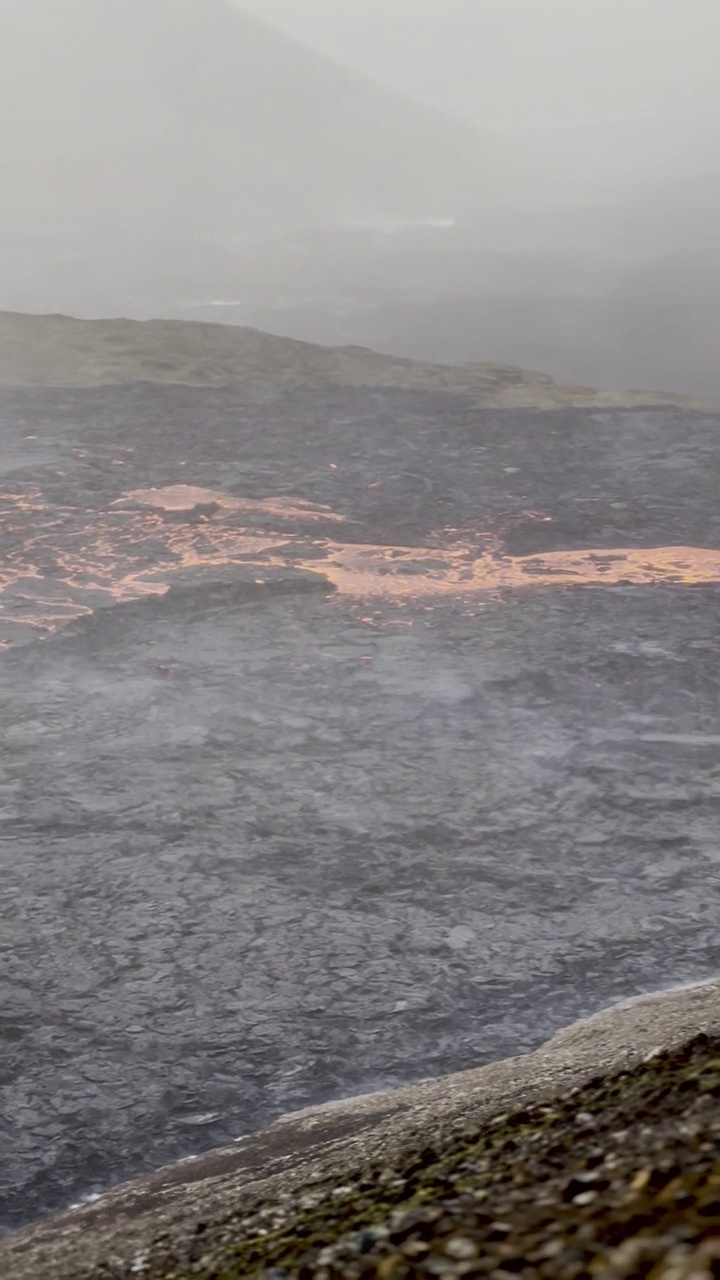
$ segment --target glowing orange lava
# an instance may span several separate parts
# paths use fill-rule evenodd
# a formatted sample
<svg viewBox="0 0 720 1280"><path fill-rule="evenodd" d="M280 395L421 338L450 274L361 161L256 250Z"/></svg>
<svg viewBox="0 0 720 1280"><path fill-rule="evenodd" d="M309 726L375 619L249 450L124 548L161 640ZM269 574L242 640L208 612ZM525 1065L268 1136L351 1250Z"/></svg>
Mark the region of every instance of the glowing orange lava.
<svg viewBox="0 0 720 1280"><path fill-rule="evenodd" d="M228 510L266 515L282 519L323 520L342 523L343 517L333 512L329 507L304 500L281 497L262 499L240 498L207 488L183 484L162 487L139 489L127 493L124 500L168 511L189 511L198 506L213 505Z"/></svg>
<svg viewBox="0 0 720 1280"><path fill-rule="evenodd" d="M0 570L0 617L6 644L21 625L47 632L100 606L165 592L173 582L216 568L297 568L323 575L342 596L405 606L415 601L422 610L431 609L438 598L451 596L470 609L480 596L543 587L720 583L720 550L680 546L551 552L515 558L458 540L457 529L441 530L442 545L406 547L344 543L321 538L286 525L322 521L341 522L343 518L325 506L283 496L253 500L190 485L173 486L134 490L104 511L47 504L39 487L0 494L4 504L3 529L9 547ZM168 512L189 514L187 520L166 517ZM197 514L197 508L213 506L211 512Z"/></svg>
<svg viewBox="0 0 720 1280"><path fill-rule="evenodd" d="M695 584L720 582L720 550L677 546L642 549L620 548L611 550L561 551L520 557L476 555L470 547L458 544L446 549L381 547L373 545L353 546L328 542L325 546L327 557L321 562L305 561L302 567L321 571L341 592L355 596L414 597L450 594L458 595L546 586L606 586L622 584L641 585L668 582Z"/></svg>

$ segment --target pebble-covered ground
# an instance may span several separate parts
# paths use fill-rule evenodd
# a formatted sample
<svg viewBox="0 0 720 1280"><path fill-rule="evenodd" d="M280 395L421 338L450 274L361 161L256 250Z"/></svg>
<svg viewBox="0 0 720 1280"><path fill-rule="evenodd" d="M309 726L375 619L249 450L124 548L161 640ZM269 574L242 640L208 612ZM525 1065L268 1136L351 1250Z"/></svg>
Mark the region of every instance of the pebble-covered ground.
<svg viewBox="0 0 720 1280"><path fill-rule="evenodd" d="M660 1053L634 1071L592 1082L555 1105L503 1116L459 1147L436 1151L429 1133L427 1148L410 1153L406 1163L371 1173L358 1186L337 1187L333 1196L318 1203L309 1198L300 1216L274 1230L272 1207L256 1215L250 1235L218 1257L208 1251L200 1224L196 1258L181 1270L157 1272L166 1280L199 1275L208 1280L234 1280L255 1276L268 1280L334 1280L403 1280L407 1277L551 1277L555 1280L630 1280L709 1280L720 1275L720 1041L701 1034L682 1051Z"/></svg>

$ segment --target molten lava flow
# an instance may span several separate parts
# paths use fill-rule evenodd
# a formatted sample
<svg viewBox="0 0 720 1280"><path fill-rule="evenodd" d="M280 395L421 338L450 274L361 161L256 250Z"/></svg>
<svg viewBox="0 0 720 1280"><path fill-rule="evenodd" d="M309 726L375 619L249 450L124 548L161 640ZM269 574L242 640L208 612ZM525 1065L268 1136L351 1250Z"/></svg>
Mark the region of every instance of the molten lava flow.
<svg viewBox="0 0 720 1280"><path fill-rule="evenodd" d="M335 543L324 544L327 560L304 562L303 567L320 570L342 593L363 597L378 596L402 598L450 594L465 595L542 586L578 586L643 585L664 582L695 584L720 582L720 550L689 547L620 548L609 551L562 551L519 557L485 554L478 557L470 546L458 544L446 549L382 547L373 545L351 546Z"/></svg>
<svg viewBox="0 0 720 1280"><path fill-rule="evenodd" d="M136 599L148 594L163 594L179 572L223 566L264 563L263 557L272 549L282 547L288 536L280 532L251 529L233 523L234 507L226 520L203 520L199 523L166 521L156 510L128 510L114 504L109 511L94 512L72 507L59 508L44 504L40 492L5 493L2 526L8 546L0 574L0 611L4 634L0 642L7 644L23 626L47 632L55 630L57 625L106 604ZM314 509L307 518L317 518Z"/></svg>
<svg viewBox="0 0 720 1280"><path fill-rule="evenodd" d="M303 499L290 499L283 496L263 499L240 498L210 489L183 484L157 488L148 488L129 491L124 499L143 505L167 511L190 511L199 506L216 506L228 511L244 512L283 519L322 520L342 523L343 517L335 513L327 506L310 502Z"/></svg>
<svg viewBox="0 0 720 1280"><path fill-rule="evenodd" d="M99 606L165 592L183 573L230 567L301 569L321 574L344 596L405 607L415 602L420 610L432 609L436 600L451 596L468 611L483 596L540 587L639 585L663 583L695 584L720 582L720 550L677 546L637 549L562 551L510 558L487 539L474 545L449 526L437 533L438 546L403 547L371 544L356 545L320 538L307 527L321 521L339 523L344 518L325 506L283 496L254 500L188 484L134 490L104 511L48 504L39 487L0 494L4 504L2 527L7 547L0 575L0 610L4 631L0 644L9 642L22 626L46 632Z"/></svg>

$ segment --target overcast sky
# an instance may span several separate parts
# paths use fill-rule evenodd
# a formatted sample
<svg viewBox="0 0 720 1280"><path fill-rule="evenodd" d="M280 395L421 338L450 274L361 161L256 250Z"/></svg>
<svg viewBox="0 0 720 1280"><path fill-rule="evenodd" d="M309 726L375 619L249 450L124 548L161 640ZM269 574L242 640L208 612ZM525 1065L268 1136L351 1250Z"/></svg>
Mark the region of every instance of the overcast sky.
<svg viewBox="0 0 720 1280"><path fill-rule="evenodd" d="M484 124L552 122L711 106L720 110L720 79L716 70L720 36L720 0L234 0L241 8L271 21L342 60L449 109L469 115Z"/></svg>
<svg viewBox="0 0 720 1280"><path fill-rule="evenodd" d="M717 52L720 45L720 0L232 0L239 8L271 22L338 59L419 97L486 125L568 123L658 112L711 109L720 113L720 78L717 73ZM54 14L81 0L0 0L0 15Z"/></svg>

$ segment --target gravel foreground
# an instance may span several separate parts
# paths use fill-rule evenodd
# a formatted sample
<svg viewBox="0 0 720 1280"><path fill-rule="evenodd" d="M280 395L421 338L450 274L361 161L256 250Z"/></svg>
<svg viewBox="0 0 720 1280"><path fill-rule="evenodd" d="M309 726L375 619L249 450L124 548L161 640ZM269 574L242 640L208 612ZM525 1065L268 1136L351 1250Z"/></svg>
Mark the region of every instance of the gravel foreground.
<svg viewBox="0 0 720 1280"><path fill-rule="evenodd" d="M272 1280L296 1277L397 1278L415 1276L475 1276L624 1277L647 1276L695 1280L720 1274L720 1039L699 1035L681 1051L659 1054L635 1071L596 1081L562 1101L502 1116L479 1138L442 1153L431 1145L397 1168L367 1179L350 1194L338 1189L338 1205L326 1202L277 1233L250 1238L210 1267L203 1262L173 1274L236 1277L256 1275Z"/></svg>
<svg viewBox="0 0 720 1280"><path fill-rule="evenodd" d="M535 1053L389 1093L376 1094L294 1114L235 1148L220 1149L114 1191L100 1201L30 1228L0 1245L0 1276L57 1280L142 1276L155 1280L314 1277L394 1280L415 1276L542 1276L702 1280L720 1275L720 980L628 1002L566 1028Z"/></svg>

